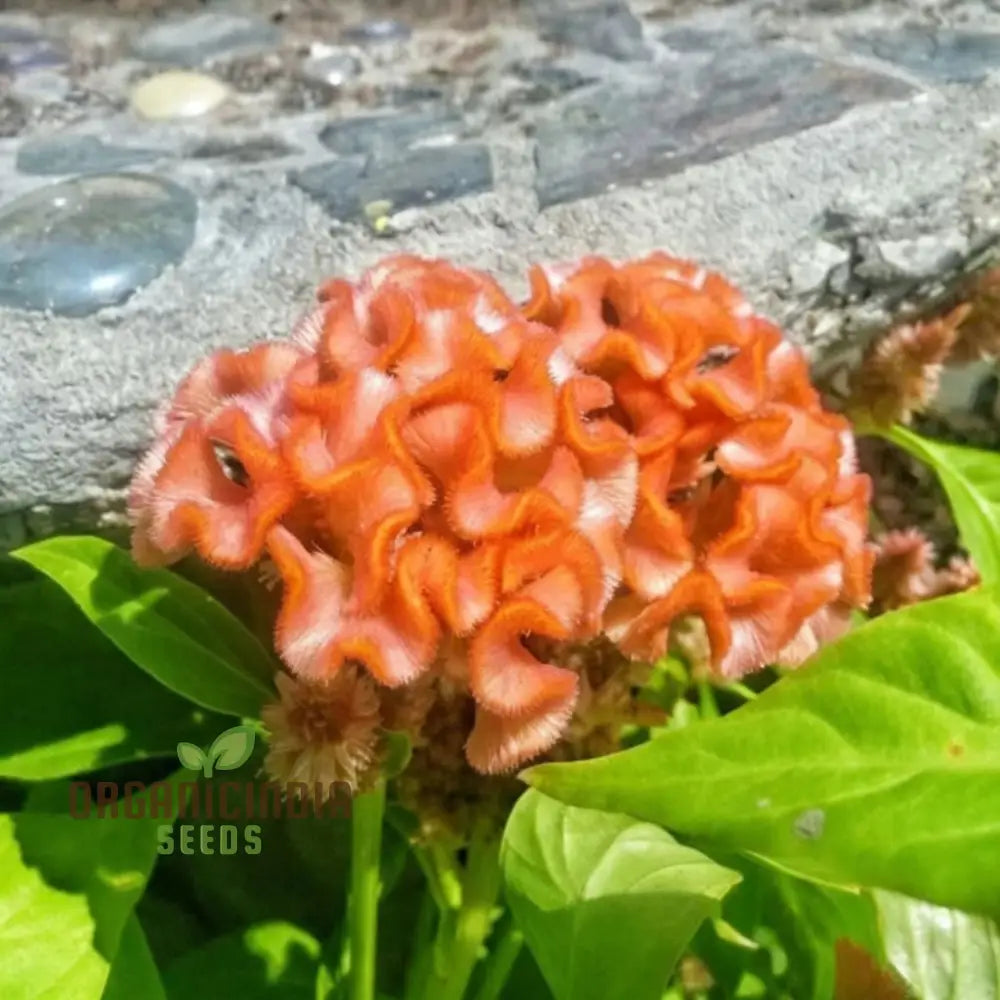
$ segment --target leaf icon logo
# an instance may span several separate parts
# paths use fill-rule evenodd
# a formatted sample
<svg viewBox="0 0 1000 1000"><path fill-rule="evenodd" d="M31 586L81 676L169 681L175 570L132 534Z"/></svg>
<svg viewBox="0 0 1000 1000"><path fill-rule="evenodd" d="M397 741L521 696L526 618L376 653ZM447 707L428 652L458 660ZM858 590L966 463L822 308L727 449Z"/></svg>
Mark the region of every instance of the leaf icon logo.
<svg viewBox="0 0 1000 1000"><path fill-rule="evenodd" d="M223 732L214 740L207 752L192 743L180 742L177 746L178 758L183 767L193 770L200 770L205 778L211 778L214 770L232 770L238 768L248 760L252 753L255 741L255 732L251 725L239 725Z"/></svg>

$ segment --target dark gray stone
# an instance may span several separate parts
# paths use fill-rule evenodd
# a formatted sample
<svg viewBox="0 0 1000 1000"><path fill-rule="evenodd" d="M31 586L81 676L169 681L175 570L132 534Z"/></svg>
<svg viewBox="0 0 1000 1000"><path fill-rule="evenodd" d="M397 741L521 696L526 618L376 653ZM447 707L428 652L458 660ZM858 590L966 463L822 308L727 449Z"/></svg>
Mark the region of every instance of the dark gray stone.
<svg viewBox="0 0 1000 1000"><path fill-rule="evenodd" d="M289 180L316 200L334 217L343 221L359 220L367 215L366 207L376 203L388 203L381 214L386 215L408 208L432 204L490 190L492 186L492 167L488 147L477 144L461 144L431 148L415 149L385 158L355 156L336 160L290 173Z"/></svg>
<svg viewBox="0 0 1000 1000"><path fill-rule="evenodd" d="M63 135L26 141L19 148L16 161L17 169L23 173L38 175L59 175L117 171L127 166L154 161L163 154L156 150L137 147L126 147L106 143L94 136Z"/></svg>
<svg viewBox="0 0 1000 1000"><path fill-rule="evenodd" d="M397 20L389 19L378 19L351 26L342 32L342 38L346 41L357 44L370 44L405 41L410 38L412 32L408 25Z"/></svg>
<svg viewBox="0 0 1000 1000"><path fill-rule="evenodd" d="M0 100L0 138L9 138L18 135L26 125L28 116L26 107L22 102L9 95L1 95Z"/></svg>
<svg viewBox="0 0 1000 1000"><path fill-rule="evenodd" d="M231 162L246 163L256 163L300 153L300 150L276 137L264 135L240 140L230 140L215 138L207 139L193 146L185 152L188 157L198 159L223 159Z"/></svg>
<svg viewBox="0 0 1000 1000"><path fill-rule="evenodd" d="M588 50L619 61L627 61L649 59L650 53L643 39L642 25L623 0L611 0L581 8L570 8L545 2L538 5L539 33L544 40Z"/></svg>
<svg viewBox="0 0 1000 1000"><path fill-rule="evenodd" d="M406 107L417 105L439 104L446 100L447 94L445 88L421 82L388 87L385 92L385 102L395 107Z"/></svg>
<svg viewBox="0 0 1000 1000"><path fill-rule="evenodd" d="M738 36L726 31L682 26L669 29L660 35L660 40L669 47L679 52L710 52L731 47Z"/></svg>
<svg viewBox="0 0 1000 1000"><path fill-rule="evenodd" d="M663 73L631 88L609 83L569 100L538 124L536 136L537 192L542 207L602 192L611 185L630 184L671 174L692 165L716 160L763 142L832 120L858 104L902 98L913 91L897 79L778 48L726 52L698 70L669 77Z"/></svg>
<svg viewBox="0 0 1000 1000"><path fill-rule="evenodd" d="M263 20L217 12L207 12L155 25L144 32L135 42L133 48L138 57L147 61L189 66L197 66L211 59L231 53L265 49L277 45L281 36L277 28Z"/></svg>
<svg viewBox="0 0 1000 1000"><path fill-rule="evenodd" d="M328 149L341 155L362 155L406 148L420 141L460 135L463 125L462 120L447 108L439 107L418 111L355 117L330 123L320 132L319 139Z"/></svg>
<svg viewBox="0 0 1000 1000"><path fill-rule="evenodd" d="M50 310L61 315L86 316L108 305L119 304L183 257L193 240L198 208L189 191L158 178L136 174L107 174L88 176L40 188L0 209L0 304L28 310Z"/></svg>
<svg viewBox="0 0 1000 1000"><path fill-rule="evenodd" d="M9 26L0 26L0 59L7 68L7 72L19 73L37 69L63 66L68 63L68 57L64 47L48 38L30 30Z"/></svg>
<svg viewBox="0 0 1000 1000"><path fill-rule="evenodd" d="M594 75L587 75L572 67L562 66L547 60L537 60L530 62L520 62L513 65L510 70L522 80L529 84L530 88L522 96L523 100L531 102L542 102L552 100L596 81Z"/></svg>
<svg viewBox="0 0 1000 1000"><path fill-rule="evenodd" d="M1000 33L937 29L930 26L905 26L897 29L868 31L864 34L844 34L841 40L854 51L874 56L896 64L931 82L974 82L983 78L987 73L1000 67Z"/></svg>

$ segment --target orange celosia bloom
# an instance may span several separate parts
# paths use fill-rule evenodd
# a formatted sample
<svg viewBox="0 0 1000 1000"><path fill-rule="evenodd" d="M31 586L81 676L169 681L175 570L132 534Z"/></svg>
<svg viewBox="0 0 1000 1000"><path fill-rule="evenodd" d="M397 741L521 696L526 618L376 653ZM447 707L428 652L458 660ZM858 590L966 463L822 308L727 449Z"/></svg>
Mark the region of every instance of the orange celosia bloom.
<svg viewBox="0 0 1000 1000"><path fill-rule="evenodd" d="M604 633L635 658L662 655L673 619L694 613L704 617L717 672L731 678L773 662L797 663L843 625L848 608L867 603L872 557L864 537L870 482L856 472L848 422L822 409L801 354L719 277L686 262L658 255L620 267L595 257L567 267L534 269L530 302L520 309L486 275L404 255L389 259L354 284L337 280L322 287L319 307L296 330L292 343L217 354L192 373L159 423L160 438L136 476L132 498L137 558L173 560L191 549L226 568L246 567L265 554L276 564L285 586L276 635L279 652L292 673L314 681L332 677L347 661L359 661L383 685L401 686L434 669L467 686L478 707L466 751L472 766L489 773L509 769L549 748L564 730L577 701L579 678L573 670L537 659L525 638L578 643Z"/></svg>

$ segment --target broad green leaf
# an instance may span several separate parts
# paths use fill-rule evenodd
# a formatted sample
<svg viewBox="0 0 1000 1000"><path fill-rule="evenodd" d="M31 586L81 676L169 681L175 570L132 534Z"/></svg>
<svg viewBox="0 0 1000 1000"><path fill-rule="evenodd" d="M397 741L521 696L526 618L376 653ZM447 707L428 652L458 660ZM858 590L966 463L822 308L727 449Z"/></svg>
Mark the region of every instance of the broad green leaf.
<svg viewBox="0 0 1000 1000"><path fill-rule="evenodd" d="M72 819L68 814L34 811L30 798L27 812L0 815L0 996L7 1000L97 1000L101 997L127 922L149 876L156 856L156 821L125 819ZM61 789L68 813L68 785L44 789L47 802Z"/></svg>
<svg viewBox="0 0 1000 1000"><path fill-rule="evenodd" d="M151 953L141 924L133 912L122 933L117 952L101 1000L167 1000L155 962Z"/></svg>
<svg viewBox="0 0 1000 1000"><path fill-rule="evenodd" d="M882 923L885 945L890 962L921 1000L998 1000L1000 996L1000 930L992 920L940 907L892 893L878 892L876 896Z"/></svg>
<svg viewBox="0 0 1000 1000"><path fill-rule="evenodd" d="M208 756L212 766L220 770L232 770L238 768L248 760L253 753L255 738L254 728L249 725L241 725L228 729L222 733L213 741Z"/></svg>
<svg viewBox="0 0 1000 1000"><path fill-rule="evenodd" d="M141 758L172 755L178 738L185 737L203 742L225 725L225 717L204 711L169 691L131 663L81 612L59 586L24 564L10 561L29 577L17 584L0 589L0 778L29 781L50 780Z"/></svg>
<svg viewBox="0 0 1000 1000"><path fill-rule="evenodd" d="M883 434L890 440L933 468L937 474L947 494L963 545L971 555L985 583L1000 583L1000 454L967 447L928 440L901 426L895 426Z"/></svg>
<svg viewBox="0 0 1000 1000"><path fill-rule="evenodd" d="M163 980L168 1000L199 1000L230 996L245 1000L316 1000L315 987L321 952L320 943L308 932L290 923L273 921L257 924L214 940L175 961L164 971Z"/></svg>
<svg viewBox="0 0 1000 1000"><path fill-rule="evenodd" d="M188 742L181 742L177 744L176 750L178 759L182 766L190 770L202 771L209 759L199 746Z"/></svg>
<svg viewBox="0 0 1000 1000"><path fill-rule="evenodd" d="M740 877L694 850L676 843L664 830L623 816L566 806L534 791L521 797L508 820L501 853L507 897L517 921L557 1000L659 1000L674 966L701 922L718 910L720 900Z"/></svg>
<svg viewBox="0 0 1000 1000"><path fill-rule="evenodd" d="M575 805L619 811L728 849L754 854L791 872L832 883L878 887L977 912L1000 913L1000 867L996 863L1000 829L1000 604L996 591L978 590L889 613L855 630L745 706L723 718L663 734L646 745L611 756L579 763L542 765L525 772L529 784Z"/></svg>
<svg viewBox="0 0 1000 1000"><path fill-rule="evenodd" d="M274 667L270 657L249 631L209 594L167 570L142 570L134 564L128 553L97 537L64 535L18 549L14 555L40 570L64 588L81 610L124 654L170 689L203 707L241 716L258 716L262 702L274 697L271 680Z"/></svg>
<svg viewBox="0 0 1000 1000"><path fill-rule="evenodd" d="M47 883L39 871L25 862L13 815L0 815L0 994L11 1000L59 1000L70 995L85 1000L101 997L110 964L92 945L94 926L85 895L61 890Z"/></svg>

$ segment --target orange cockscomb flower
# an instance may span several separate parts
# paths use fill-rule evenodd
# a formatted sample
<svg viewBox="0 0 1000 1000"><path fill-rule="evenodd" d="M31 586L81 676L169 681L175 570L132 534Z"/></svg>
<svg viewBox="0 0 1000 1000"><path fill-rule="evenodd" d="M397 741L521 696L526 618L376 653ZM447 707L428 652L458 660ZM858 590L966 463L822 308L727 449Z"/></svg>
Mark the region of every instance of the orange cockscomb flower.
<svg viewBox="0 0 1000 1000"><path fill-rule="evenodd" d="M531 300L520 308L486 275L404 255L387 260L356 282L330 281L290 342L208 359L185 383L159 425L160 438L136 477L132 497L136 553L146 560L175 558L192 548L219 565L238 568L269 557L284 583L275 644L292 675L321 686L361 663L382 692L439 677L449 690L467 691L476 709L465 753L481 772L503 772L547 750L565 733L582 689L575 659L557 651L608 638L632 658L649 659L664 652L672 624L699 614L705 622L713 670L732 677L774 662L797 663L842 626L849 608L868 601L872 555L865 538L869 481L855 472L852 435L845 419L823 411L801 355L727 283L690 263L656 255L621 267L599 259L533 271Z"/></svg>

